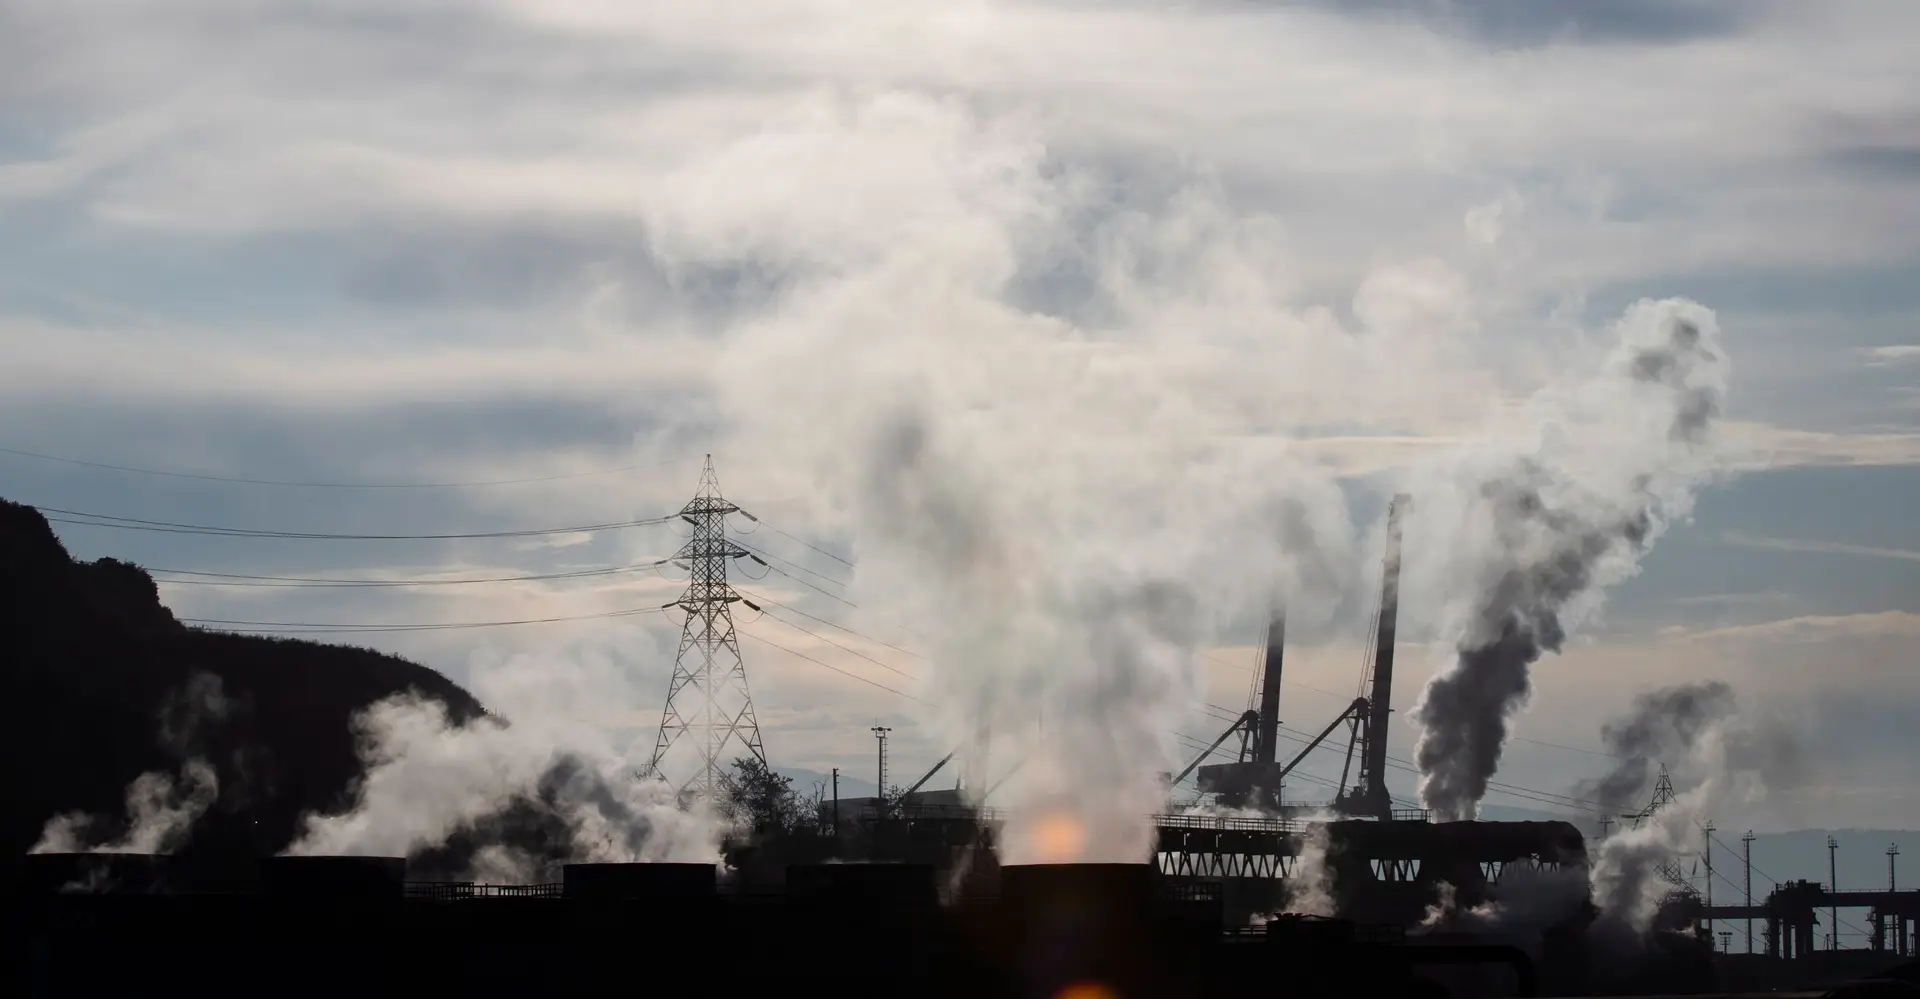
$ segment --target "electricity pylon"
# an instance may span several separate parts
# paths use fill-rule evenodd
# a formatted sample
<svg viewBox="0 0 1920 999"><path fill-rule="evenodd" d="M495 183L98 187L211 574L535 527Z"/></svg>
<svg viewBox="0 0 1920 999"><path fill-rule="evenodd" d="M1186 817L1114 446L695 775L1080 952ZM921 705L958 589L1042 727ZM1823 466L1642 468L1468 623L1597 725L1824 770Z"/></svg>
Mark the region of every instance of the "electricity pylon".
<svg viewBox="0 0 1920 999"><path fill-rule="evenodd" d="M685 736L697 746L699 769L678 785L681 796L714 799L721 785L727 747L735 740L762 765L766 761L730 608L735 601L759 609L735 592L727 580L727 562L751 553L726 537L725 516L740 509L723 498L710 455L706 457L697 494L678 514L693 527L693 533L673 558L691 573L686 591L663 608L678 607L687 615L648 773L665 780L661 767L667 751Z"/></svg>
<svg viewBox="0 0 1920 999"><path fill-rule="evenodd" d="M1634 828L1639 828L1643 821L1675 803L1678 798L1664 764L1661 768L1650 802L1642 811L1622 816L1632 821ZM1688 894L1695 894L1699 891L1693 884L1678 856L1662 859L1656 870L1657 875L1677 891Z"/></svg>

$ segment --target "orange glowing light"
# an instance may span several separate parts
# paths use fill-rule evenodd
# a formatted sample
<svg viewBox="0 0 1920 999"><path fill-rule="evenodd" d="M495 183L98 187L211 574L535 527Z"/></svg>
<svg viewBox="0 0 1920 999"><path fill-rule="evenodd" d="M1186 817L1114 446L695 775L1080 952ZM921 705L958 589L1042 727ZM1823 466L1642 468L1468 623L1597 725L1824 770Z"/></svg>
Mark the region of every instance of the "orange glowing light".
<svg viewBox="0 0 1920 999"><path fill-rule="evenodd" d="M1041 818L1033 829L1033 841L1036 853L1042 863L1070 863L1076 861L1083 855L1086 843L1086 828L1077 817L1067 813L1051 813ZM1076 999L1092 999L1092 997L1076 997Z"/></svg>
<svg viewBox="0 0 1920 999"><path fill-rule="evenodd" d="M1096 982L1083 982L1071 985L1056 994L1055 999L1118 999L1116 993L1106 986Z"/></svg>

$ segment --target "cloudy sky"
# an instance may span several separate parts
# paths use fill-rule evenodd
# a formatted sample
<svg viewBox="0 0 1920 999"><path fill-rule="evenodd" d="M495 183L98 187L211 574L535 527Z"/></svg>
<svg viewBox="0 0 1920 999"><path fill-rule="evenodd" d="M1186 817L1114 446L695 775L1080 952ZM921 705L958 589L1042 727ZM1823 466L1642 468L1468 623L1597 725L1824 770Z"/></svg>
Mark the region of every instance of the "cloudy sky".
<svg viewBox="0 0 1920 999"><path fill-rule="evenodd" d="M0 7L0 449L0 495L46 507L160 522L396 536L543 529L653 518L685 502L710 451L728 496L763 519L752 544L781 571L743 584L770 612L742 626L759 716L776 762L872 775L870 725L894 726L898 777L944 753L940 670L911 573L860 571L879 534L863 450L881 401L939 412L973 491L1090 536L1025 552L1128 560L1114 504L1164 514L1285 476L1340 510L1315 521L1327 595L1297 632L1283 719L1315 731L1353 694L1375 578L1379 511L1421 461L1479 440L1524 398L1593 354L1632 302L1679 296L1713 309L1733 371L1713 476L1695 505L1560 655L1544 662L1499 780L1560 793L1600 765L1598 722L1650 684L1714 676L1801 728L1818 775L1733 807L1721 828L1920 824L1920 792L1909 784L1920 707L1920 281L1920 74L1910 54L1920 9L1906 2L1460 0L898 3L788 0L649 5L590 0L17 0ZM568 578L407 587L212 586L198 573L403 580L543 575L650 563L678 546L672 525L503 539L351 541L219 537L58 523L77 556L118 555L164 571L163 596L183 618L298 624L560 623L351 635L441 669L505 712L562 712L650 747L679 630L657 609L684 579L671 567ZM1245 580L1246 604L1203 615L1200 690L1178 731L1207 738L1244 704L1265 587L1258 568L1196 543L1165 558ZM1394 755L1412 756L1408 709L1444 651L1411 605ZM1197 445L1214 449L1195 493L1147 488L1188 475ZM1229 502L1196 522L1247 531Z"/></svg>

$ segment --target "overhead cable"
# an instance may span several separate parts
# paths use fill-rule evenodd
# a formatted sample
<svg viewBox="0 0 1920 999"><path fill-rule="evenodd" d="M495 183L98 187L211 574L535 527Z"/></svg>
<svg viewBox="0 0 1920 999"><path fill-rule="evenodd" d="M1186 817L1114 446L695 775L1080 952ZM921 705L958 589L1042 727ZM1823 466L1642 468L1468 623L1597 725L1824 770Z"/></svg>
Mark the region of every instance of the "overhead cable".
<svg viewBox="0 0 1920 999"><path fill-rule="evenodd" d="M362 490L468 488L550 482L600 476L684 463L685 459L648 464L636 464L571 473L509 479L433 482L336 482L265 479L156 469L71 458L20 449L0 447L0 453L60 463L154 476L192 480L268 486L332 489L358 489Z"/></svg>
<svg viewBox="0 0 1920 999"><path fill-rule="evenodd" d="M235 537L307 540L444 540L513 538L602 532L664 523L675 519L677 515L570 527L501 531L425 534L364 534L285 531L187 524L98 514L36 505L37 509L50 521L130 530Z"/></svg>

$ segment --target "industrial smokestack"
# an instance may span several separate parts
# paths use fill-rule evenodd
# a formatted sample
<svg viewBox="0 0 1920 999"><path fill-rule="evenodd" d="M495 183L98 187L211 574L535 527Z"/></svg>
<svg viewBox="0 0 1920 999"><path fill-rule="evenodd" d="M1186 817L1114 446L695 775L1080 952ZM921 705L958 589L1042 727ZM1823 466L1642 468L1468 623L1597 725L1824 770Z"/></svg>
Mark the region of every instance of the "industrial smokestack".
<svg viewBox="0 0 1920 999"><path fill-rule="evenodd" d="M1265 645L1258 725L1255 744L1254 759L1255 763L1272 764L1276 762L1279 715L1278 711L1284 654L1286 626L1286 610L1284 602L1278 602L1271 615ZM1277 794L1278 788L1269 788L1268 792Z"/></svg>
<svg viewBox="0 0 1920 999"><path fill-rule="evenodd" d="M1391 818L1392 804L1385 782L1386 755L1390 722L1394 655L1397 636L1402 520L1412 504L1410 497L1402 493L1392 499L1388 513L1381 593L1366 728L1366 742L1361 774L1366 808L1382 819Z"/></svg>

